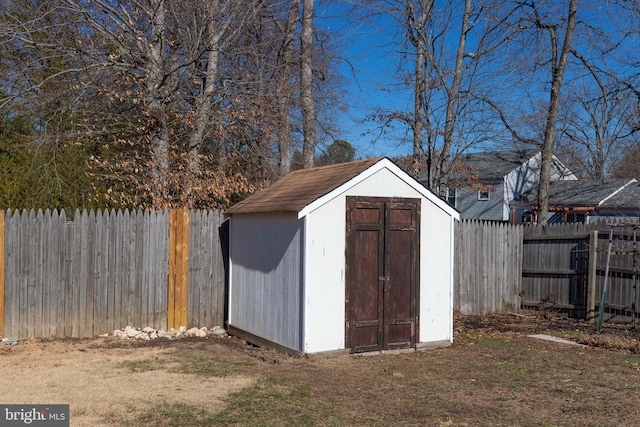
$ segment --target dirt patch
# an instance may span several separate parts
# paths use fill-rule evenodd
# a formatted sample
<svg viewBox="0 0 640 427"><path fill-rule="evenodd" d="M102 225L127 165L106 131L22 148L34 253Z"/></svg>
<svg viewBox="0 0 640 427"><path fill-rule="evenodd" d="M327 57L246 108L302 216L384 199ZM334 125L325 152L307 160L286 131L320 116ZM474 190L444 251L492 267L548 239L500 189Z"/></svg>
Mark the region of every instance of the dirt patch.
<svg viewBox="0 0 640 427"><path fill-rule="evenodd" d="M110 419L116 414L121 422L130 419L135 419L141 412L173 402L213 411L222 407L226 396L253 384L256 379L244 374L232 374L224 367L220 369L221 376L188 374L183 365L191 359L180 351L185 345L197 354L197 342L179 343L163 342L156 346L146 346L109 340L61 340L51 341L31 339L20 341L18 345L0 347L0 402L7 404L44 404L70 403L70 416L75 426L88 426L111 425Z"/></svg>
<svg viewBox="0 0 640 427"><path fill-rule="evenodd" d="M612 323L604 323L602 331L598 331L598 326L597 322L571 318L555 311L529 311L521 313L494 314L482 316L466 316L456 313L454 322L456 326L456 337L464 338L469 330L482 334L497 333L521 337L531 334L545 333L567 339L593 347L604 348L609 350L640 354L640 327L632 328L630 324Z"/></svg>
<svg viewBox="0 0 640 427"><path fill-rule="evenodd" d="M236 338L222 337L144 342L129 342L110 339L80 340L23 340L15 346L0 346L0 403L70 403L72 426L116 425L120 426L281 425L339 425L372 426L400 425L467 426L567 426L636 425L640 417L640 354L638 350L639 330L631 330L628 325L607 325L602 333L596 331L596 324L573 320L553 313L532 312L500 315L455 317L455 341L452 347L406 354L369 357L343 356L328 359L296 358L247 344ZM541 333L581 342L587 347L576 347L530 339L526 335Z"/></svg>

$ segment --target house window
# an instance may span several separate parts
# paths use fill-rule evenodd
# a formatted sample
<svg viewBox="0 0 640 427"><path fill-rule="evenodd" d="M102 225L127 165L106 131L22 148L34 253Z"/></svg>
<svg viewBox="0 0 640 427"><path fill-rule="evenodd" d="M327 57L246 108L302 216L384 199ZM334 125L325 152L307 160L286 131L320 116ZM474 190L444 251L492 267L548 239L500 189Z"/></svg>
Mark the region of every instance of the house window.
<svg viewBox="0 0 640 427"><path fill-rule="evenodd" d="M487 190L479 190L478 193L478 200L483 201L491 200L489 195L491 193Z"/></svg>
<svg viewBox="0 0 640 427"><path fill-rule="evenodd" d="M446 201L452 206L455 207L456 205L456 189L452 188L448 188L447 193Z"/></svg>

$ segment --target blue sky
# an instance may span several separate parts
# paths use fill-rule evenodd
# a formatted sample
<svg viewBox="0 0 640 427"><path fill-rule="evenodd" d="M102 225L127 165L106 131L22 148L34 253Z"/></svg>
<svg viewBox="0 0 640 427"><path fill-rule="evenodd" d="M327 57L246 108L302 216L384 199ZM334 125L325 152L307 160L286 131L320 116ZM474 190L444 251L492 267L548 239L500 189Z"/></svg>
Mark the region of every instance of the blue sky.
<svg viewBox="0 0 640 427"><path fill-rule="evenodd" d="M397 46L393 46L393 29L391 21L380 20L374 25L367 25L350 22L339 16L342 11L334 11L323 10L321 1L317 13L316 24L330 32L344 35L344 39L337 41L343 45L345 61L337 61L347 84L347 95L344 102L348 107L346 114L338 113L335 118L344 132L334 137L349 141L357 150L356 156L360 158L379 156L394 156L411 154L411 141L398 141L404 136L404 130L382 136L376 131L376 124L372 122L363 123L367 116L379 110L393 110L412 111L412 97L410 92L399 90L396 80L396 70L398 59Z"/></svg>

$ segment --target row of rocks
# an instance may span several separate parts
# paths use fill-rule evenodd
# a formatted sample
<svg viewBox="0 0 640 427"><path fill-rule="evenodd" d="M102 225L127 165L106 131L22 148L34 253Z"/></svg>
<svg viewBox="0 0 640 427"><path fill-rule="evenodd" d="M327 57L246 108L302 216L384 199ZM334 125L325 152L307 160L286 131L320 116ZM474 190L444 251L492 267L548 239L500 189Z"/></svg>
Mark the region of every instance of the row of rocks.
<svg viewBox="0 0 640 427"><path fill-rule="evenodd" d="M195 337L199 337L218 336L226 334L225 329L219 326L209 329L206 327L199 328L195 327L188 329L182 325L178 330L172 328L168 330L156 329L150 327L138 328L131 326L124 327L126 328L114 330L113 333L101 335L103 337L113 336L118 338L132 340L153 340L161 338L169 339L173 339Z"/></svg>

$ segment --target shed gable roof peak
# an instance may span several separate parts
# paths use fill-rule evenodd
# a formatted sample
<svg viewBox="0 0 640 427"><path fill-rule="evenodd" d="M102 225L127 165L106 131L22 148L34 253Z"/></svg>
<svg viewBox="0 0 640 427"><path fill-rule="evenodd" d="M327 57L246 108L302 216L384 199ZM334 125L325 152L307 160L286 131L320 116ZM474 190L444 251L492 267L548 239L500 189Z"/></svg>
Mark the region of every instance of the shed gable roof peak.
<svg viewBox="0 0 640 427"><path fill-rule="evenodd" d="M369 159L331 165L298 170L288 174L268 187L259 191L233 206L225 212L232 214L245 213L286 212L298 212L315 200L325 195L384 159L386 157L378 157Z"/></svg>

